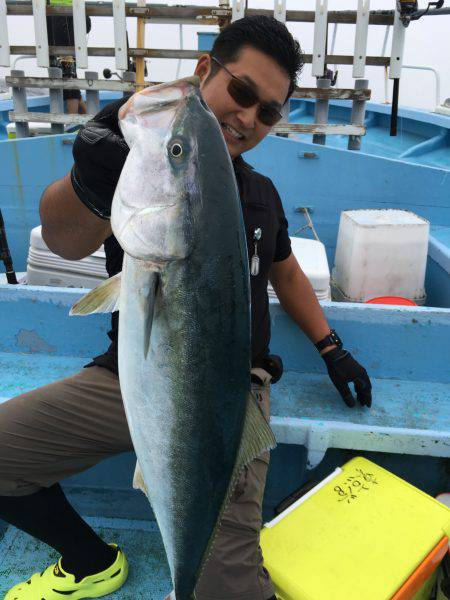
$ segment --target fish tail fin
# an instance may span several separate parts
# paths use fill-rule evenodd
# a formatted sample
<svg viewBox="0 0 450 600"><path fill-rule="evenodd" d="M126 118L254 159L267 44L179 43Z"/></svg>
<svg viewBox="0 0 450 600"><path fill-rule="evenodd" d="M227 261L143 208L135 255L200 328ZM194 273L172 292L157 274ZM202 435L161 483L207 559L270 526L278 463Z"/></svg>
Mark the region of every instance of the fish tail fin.
<svg viewBox="0 0 450 600"><path fill-rule="evenodd" d="M85 295L78 301L73 306L70 311L69 315L80 315L82 316L95 313L104 313L113 312L119 310L121 281L121 272L103 282Z"/></svg>

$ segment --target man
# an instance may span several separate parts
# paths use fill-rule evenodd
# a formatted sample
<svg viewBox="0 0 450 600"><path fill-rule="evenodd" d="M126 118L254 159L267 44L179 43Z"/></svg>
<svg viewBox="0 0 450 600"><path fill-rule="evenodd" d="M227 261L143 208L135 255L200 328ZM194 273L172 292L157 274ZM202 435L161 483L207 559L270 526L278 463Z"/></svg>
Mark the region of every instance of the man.
<svg viewBox="0 0 450 600"><path fill-rule="evenodd" d="M103 458L132 448L121 399L117 374L117 314L112 316L111 347L77 375L18 397L0 406L0 517L56 548L63 559L10 591L5 600L53 599L76 592L78 598L103 595L119 588L126 579L127 563L122 551L100 539L71 507L57 482L98 462ZM201 56L194 72L200 78L202 94L220 123L233 162L241 196L250 260L253 264L251 279L252 317L252 388L268 419L270 381L281 376L280 362L269 354L269 321L267 287L269 277L285 309L323 354L329 373L348 405L355 404L347 383L354 380L360 403L371 406L370 383L365 370L345 351L339 348L339 339L333 336L311 286L291 252L286 220L279 197L271 181L257 173L242 160L241 154L257 145L268 133L293 90L297 73L302 65L300 49L284 25L268 17L251 17L234 22L219 35L210 54ZM78 259L92 253L104 241L109 275L120 271L123 254L111 232L109 218L112 196L128 150L117 124L117 112L123 100L108 105L78 136L74 146L75 163L71 173L47 188L40 203L44 239L53 251L68 259ZM259 541L262 499L269 457L262 454L243 473L224 517L212 554L196 587L197 600L267 600L275 597L269 575L263 567ZM254 266L255 243L260 263ZM29 440L24 446L14 442L19 438Z"/></svg>

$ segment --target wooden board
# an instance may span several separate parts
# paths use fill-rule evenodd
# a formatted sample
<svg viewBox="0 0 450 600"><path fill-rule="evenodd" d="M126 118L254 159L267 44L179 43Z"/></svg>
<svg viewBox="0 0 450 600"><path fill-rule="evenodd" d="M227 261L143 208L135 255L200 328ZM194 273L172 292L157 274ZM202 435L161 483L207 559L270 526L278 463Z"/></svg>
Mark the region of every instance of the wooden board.
<svg viewBox="0 0 450 600"><path fill-rule="evenodd" d="M271 133L300 133L311 134L318 133L328 135L365 135L365 127L354 125L330 125L308 124L297 124L279 124L272 128ZM92 118L92 115L56 114L34 112L26 113L19 113L9 112L9 118L11 122L38 122L61 123L66 125L77 124L83 125Z"/></svg>

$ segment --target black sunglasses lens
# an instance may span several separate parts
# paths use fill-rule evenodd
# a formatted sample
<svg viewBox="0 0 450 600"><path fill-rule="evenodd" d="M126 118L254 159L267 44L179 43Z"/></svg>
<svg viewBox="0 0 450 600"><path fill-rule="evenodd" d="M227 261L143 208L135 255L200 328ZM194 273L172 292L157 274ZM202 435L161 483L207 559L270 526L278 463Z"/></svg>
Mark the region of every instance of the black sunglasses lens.
<svg viewBox="0 0 450 600"><path fill-rule="evenodd" d="M258 117L260 121L264 124L268 126L274 126L283 116L274 108L261 106L258 112Z"/></svg>
<svg viewBox="0 0 450 600"><path fill-rule="evenodd" d="M245 84L236 79L231 79L228 86L228 92L235 102L244 108L247 108L254 105L258 102L258 98L254 92Z"/></svg>
<svg viewBox="0 0 450 600"><path fill-rule="evenodd" d="M228 92L235 102L245 109L255 105L259 101L257 96L249 86L235 78L232 78L228 85ZM264 124L268 126L273 126L282 118L279 112L274 108L270 106L261 105L258 111L258 119Z"/></svg>

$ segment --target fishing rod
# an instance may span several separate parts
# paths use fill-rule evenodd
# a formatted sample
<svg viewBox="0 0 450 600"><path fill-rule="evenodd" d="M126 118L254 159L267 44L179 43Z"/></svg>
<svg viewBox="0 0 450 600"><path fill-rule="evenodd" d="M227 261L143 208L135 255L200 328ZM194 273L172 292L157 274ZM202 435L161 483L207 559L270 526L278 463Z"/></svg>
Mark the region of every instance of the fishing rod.
<svg viewBox="0 0 450 600"><path fill-rule="evenodd" d="M5 226L1 210L0 211L0 260L2 260L5 266L6 270L6 276L8 284L19 284L14 270L11 256L7 240Z"/></svg>

